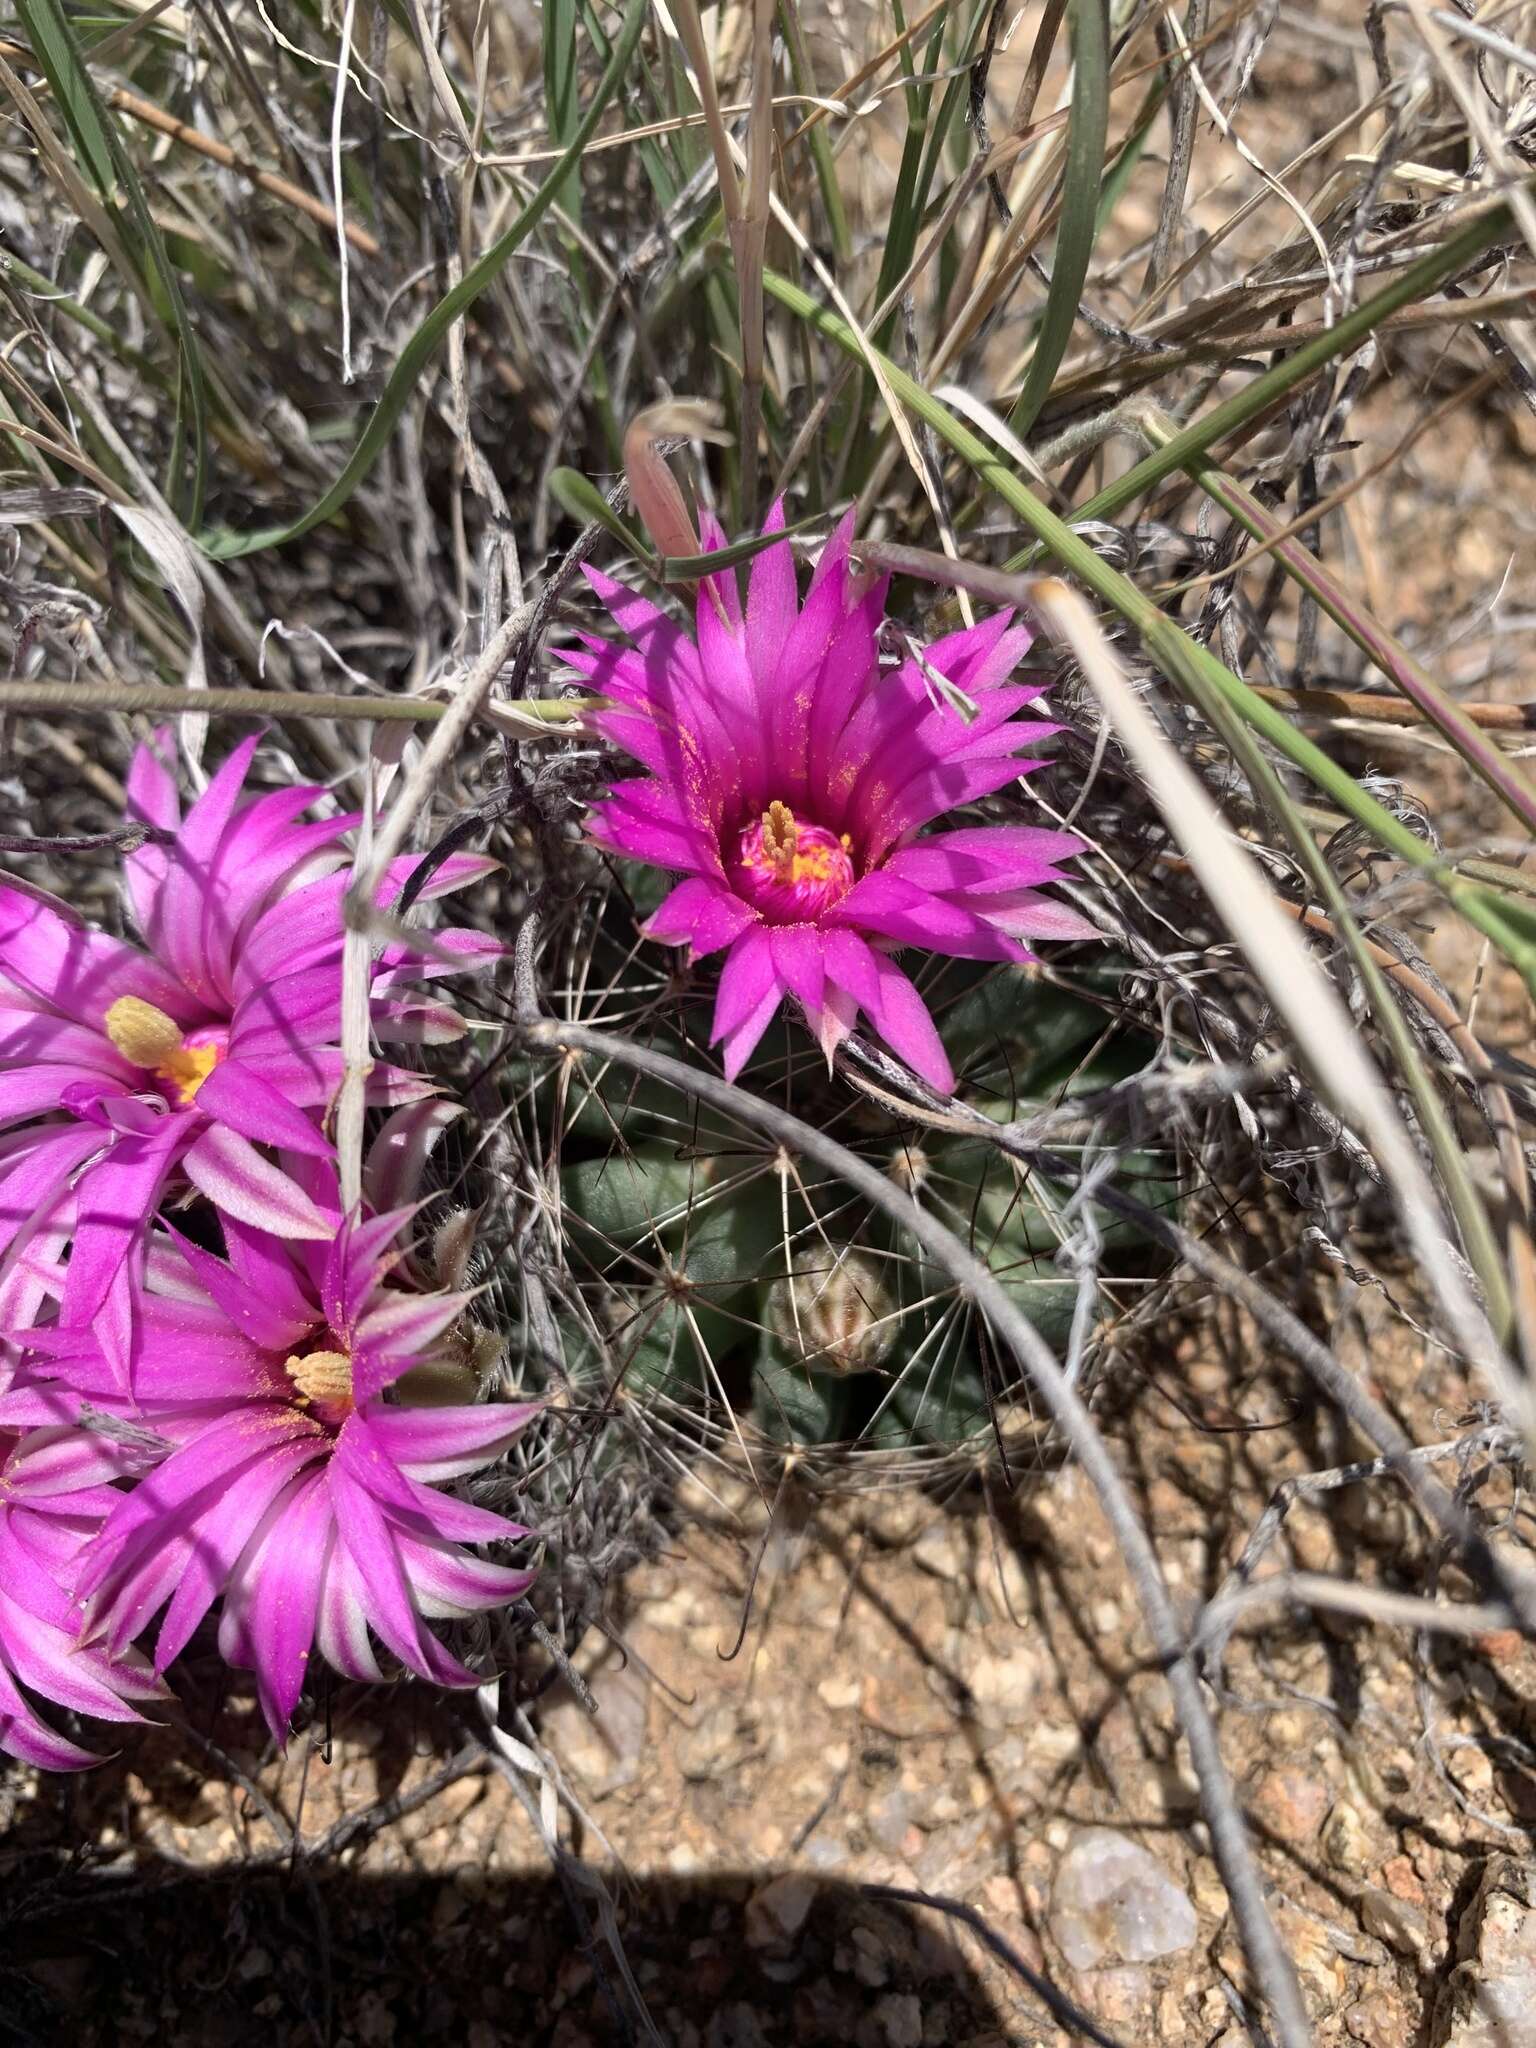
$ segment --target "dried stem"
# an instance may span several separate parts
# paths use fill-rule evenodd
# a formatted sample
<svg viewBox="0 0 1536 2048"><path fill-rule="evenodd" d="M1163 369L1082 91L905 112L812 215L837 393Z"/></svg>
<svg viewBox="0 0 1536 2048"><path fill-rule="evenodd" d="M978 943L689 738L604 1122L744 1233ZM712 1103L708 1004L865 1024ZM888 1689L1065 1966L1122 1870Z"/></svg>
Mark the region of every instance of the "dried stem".
<svg viewBox="0 0 1536 2048"><path fill-rule="evenodd" d="M664 1081L753 1127L842 1180L909 1234L976 1304L1027 1376L1096 1490L1124 1557L1198 1774L1213 1851L1249 1956L1283 2048L1308 2048L1310 2032L1289 1958L1270 1919L1252 1849L1190 1651L1154 1552L1101 1434L1049 1348L990 1271L953 1232L903 1194L885 1175L832 1138L789 1113L679 1060L580 1024L521 1016L515 1036L530 1053L587 1053Z"/></svg>

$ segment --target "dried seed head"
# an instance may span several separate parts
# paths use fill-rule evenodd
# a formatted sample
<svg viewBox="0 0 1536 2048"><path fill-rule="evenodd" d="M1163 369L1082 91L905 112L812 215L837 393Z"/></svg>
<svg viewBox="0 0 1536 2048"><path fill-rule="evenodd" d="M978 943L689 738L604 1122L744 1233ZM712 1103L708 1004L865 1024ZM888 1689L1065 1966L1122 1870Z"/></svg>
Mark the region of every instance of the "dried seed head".
<svg viewBox="0 0 1536 2048"><path fill-rule="evenodd" d="M842 1247L829 1263L790 1274L775 1282L768 1299L768 1322L772 1333L789 1355L813 1370L845 1375L875 1369L888 1357L896 1336L897 1320L890 1291L878 1264L862 1252Z"/></svg>

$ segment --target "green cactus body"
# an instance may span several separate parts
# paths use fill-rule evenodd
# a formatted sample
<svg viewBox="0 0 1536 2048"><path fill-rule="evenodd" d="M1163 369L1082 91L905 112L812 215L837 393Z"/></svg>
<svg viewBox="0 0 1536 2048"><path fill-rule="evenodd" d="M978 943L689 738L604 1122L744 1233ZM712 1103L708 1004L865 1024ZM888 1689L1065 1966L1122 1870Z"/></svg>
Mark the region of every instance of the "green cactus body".
<svg viewBox="0 0 1536 2048"><path fill-rule="evenodd" d="M717 1412L721 1396L770 1443L930 1452L971 1443L1026 1407L1017 1366L993 1347L952 1281L899 1229L836 1186L783 1173L772 1148L741 1124L644 1078L612 1070L593 1076L574 1064L564 1080L561 1192L572 1250L596 1290L626 1393ZM1082 1226L1065 1187L1023 1171L994 1144L909 1124L850 1094L809 1046L769 1035L742 1084L840 1132L981 1256L1058 1357L1101 1321L1106 1305L1099 1287L1082 1303L1077 1269L1057 1255ZM1054 989L1028 971L951 964L930 995L968 1107L1006 1125L1092 1097L1145 1067L1154 1047L1107 1015L1122 968L1097 966L1083 986L1098 1002ZM1148 1152L1118 1155L1113 1178L1154 1208L1178 1201L1168 1162ZM654 1005L651 1042L697 1061L706 1011L685 1001ZM1139 1231L1094 1204L1089 1229L1099 1254L1146 1264L1150 1250ZM540 1112L552 1102L547 1078L539 1087Z"/></svg>
<svg viewBox="0 0 1536 2048"><path fill-rule="evenodd" d="M628 1311L619 1317L614 1346L627 1392L638 1397L655 1390L679 1397L688 1389L703 1393L731 1355L756 1342L750 1295L781 1233L778 1177L756 1161L680 1158L674 1149L650 1141L626 1153L568 1164L560 1180L574 1248L620 1290Z"/></svg>

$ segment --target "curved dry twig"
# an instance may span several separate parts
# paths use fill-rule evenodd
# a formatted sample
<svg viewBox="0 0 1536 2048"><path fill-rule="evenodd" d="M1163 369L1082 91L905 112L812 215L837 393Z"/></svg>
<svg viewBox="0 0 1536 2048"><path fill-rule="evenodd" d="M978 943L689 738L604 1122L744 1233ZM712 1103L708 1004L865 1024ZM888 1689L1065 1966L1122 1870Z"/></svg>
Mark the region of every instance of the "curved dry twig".
<svg viewBox="0 0 1536 2048"><path fill-rule="evenodd" d="M1015 1356L1094 1486L1126 1563L1199 1778L1212 1849L1251 1963L1284 2048L1306 2048L1311 2036L1294 1971L1269 1914L1257 1865L1190 1651L1156 1556L1102 1435L1042 1337L1026 1320L993 1275L956 1235L906 1196L876 1168L803 1120L685 1062L580 1024L540 1017L523 1009L514 1029L521 1050L535 1054L588 1053L659 1079L757 1128L782 1146L808 1156L904 1228L970 1297Z"/></svg>

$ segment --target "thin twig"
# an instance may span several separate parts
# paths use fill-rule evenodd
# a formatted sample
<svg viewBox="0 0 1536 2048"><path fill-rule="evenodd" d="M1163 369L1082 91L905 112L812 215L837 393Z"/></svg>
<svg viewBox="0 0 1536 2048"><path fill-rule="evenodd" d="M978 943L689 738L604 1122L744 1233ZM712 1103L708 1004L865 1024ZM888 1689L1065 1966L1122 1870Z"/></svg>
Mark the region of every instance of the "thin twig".
<svg viewBox="0 0 1536 2048"><path fill-rule="evenodd" d="M206 688L192 694L174 686L127 683L104 685L9 679L0 681L0 713L109 713L166 716L218 715L432 724L445 720L455 700L396 697L345 696L332 693L235 688ZM472 715L529 738L545 727L557 737L581 732L580 720L595 700L539 698L476 703Z"/></svg>
<svg viewBox="0 0 1536 2048"><path fill-rule="evenodd" d="M1016 1948L999 1935L976 1909L963 1902L926 1892L888 1885L866 1883L860 1889L866 1898L931 1908L965 1924L985 1947L1041 1999L1058 2025L1098 2048L1120 2048L1119 2042L1022 1957Z"/></svg>
<svg viewBox="0 0 1536 2048"><path fill-rule="evenodd" d="M1257 1979L1263 1988L1282 2048L1308 2048L1310 2032L1292 1967L1268 1913L1253 1853L1183 1632L1155 1555L1101 1434L1046 1343L991 1272L954 1233L903 1194L883 1173L823 1132L758 1097L672 1057L579 1024L522 1015L515 1033L527 1051L584 1052L651 1075L752 1126L835 1175L907 1231L973 1300L1015 1356L1094 1486L1127 1565L1199 1777L1212 1848Z"/></svg>

